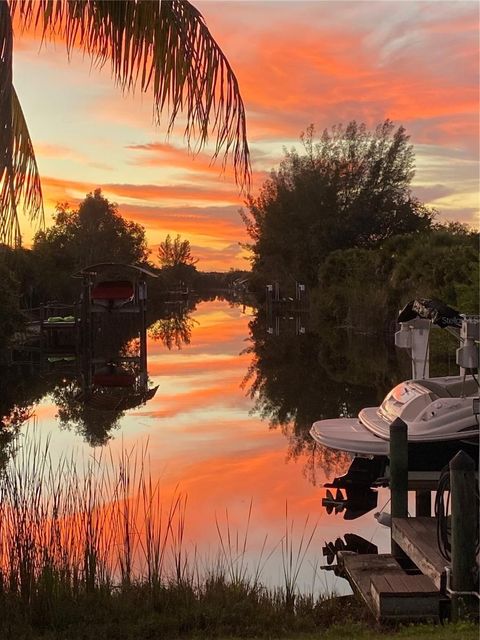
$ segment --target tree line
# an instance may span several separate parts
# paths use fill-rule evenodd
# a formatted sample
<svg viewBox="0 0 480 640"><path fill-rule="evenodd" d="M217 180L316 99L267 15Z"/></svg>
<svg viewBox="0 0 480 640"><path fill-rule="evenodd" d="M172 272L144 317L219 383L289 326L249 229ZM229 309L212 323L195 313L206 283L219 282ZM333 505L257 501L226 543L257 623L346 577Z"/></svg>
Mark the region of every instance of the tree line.
<svg viewBox="0 0 480 640"><path fill-rule="evenodd" d="M104 262L112 262L144 266L155 272L158 277L149 282L150 298L153 303L160 301L169 290L192 288L199 292L227 287L240 273L232 270L228 273L203 273L197 269L198 260L193 254L189 240L176 236L167 235L153 254L148 245L144 227L123 217L119 212L116 204L111 202L97 189L85 197L75 209L64 203L57 204L53 226L35 233L32 248L0 246L0 345L22 324L22 309L33 308L48 301L73 302L79 298L79 280L71 276L88 265Z"/></svg>
<svg viewBox="0 0 480 640"><path fill-rule="evenodd" d="M391 319L402 304L414 296L437 297L465 312L478 313L478 233L459 223L437 223L435 210L428 207L412 194L411 184L414 174L414 150L405 129L387 120L371 131L354 121L345 126L334 126L317 137L313 125L301 136L303 151L285 151L283 160L264 183L257 197L250 197L242 214L251 242L247 245L251 254L252 285L260 295L267 284L277 280L286 291L293 289L295 281L306 283L312 295L314 312L320 320L329 319L353 325L364 323L375 315Z"/></svg>

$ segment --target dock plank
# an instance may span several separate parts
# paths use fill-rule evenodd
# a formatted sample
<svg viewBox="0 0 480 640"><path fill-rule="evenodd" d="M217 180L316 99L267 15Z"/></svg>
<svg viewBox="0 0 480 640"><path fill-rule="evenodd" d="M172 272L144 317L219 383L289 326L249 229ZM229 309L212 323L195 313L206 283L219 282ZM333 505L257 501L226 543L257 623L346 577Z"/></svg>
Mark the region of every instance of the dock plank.
<svg viewBox="0 0 480 640"><path fill-rule="evenodd" d="M439 593L430 579L422 575L407 575L397 561L389 554L357 554L350 552L338 552L338 565L343 574L349 581L354 591L361 596L367 606L376 618L381 621L394 620L427 620L438 619L439 611Z"/></svg>
<svg viewBox="0 0 480 640"><path fill-rule="evenodd" d="M340 551L337 556L339 567L348 579L350 584L355 592L360 595L374 615L377 615L377 610L371 594L371 580L372 576L384 577L391 574L402 574L403 570L396 560L389 554L358 554Z"/></svg>
<svg viewBox="0 0 480 640"><path fill-rule="evenodd" d="M440 609L440 594L431 580L426 575L412 575L392 573L387 575L374 575L371 579L371 595L377 614L377 618L384 621L391 620L438 620Z"/></svg>
<svg viewBox="0 0 480 640"><path fill-rule="evenodd" d="M437 589L442 590L444 583L445 567L449 567L450 563L442 557L438 549L437 540L436 518L418 517L416 518L392 518L392 538L422 572L432 580Z"/></svg>
<svg viewBox="0 0 480 640"><path fill-rule="evenodd" d="M418 596L434 594L438 596L438 591L430 578L422 574L416 575L396 574L384 576L385 584L382 588L382 592L388 593L389 592L394 593L398 596L406 595L410 596L414 595Z"/></svg>

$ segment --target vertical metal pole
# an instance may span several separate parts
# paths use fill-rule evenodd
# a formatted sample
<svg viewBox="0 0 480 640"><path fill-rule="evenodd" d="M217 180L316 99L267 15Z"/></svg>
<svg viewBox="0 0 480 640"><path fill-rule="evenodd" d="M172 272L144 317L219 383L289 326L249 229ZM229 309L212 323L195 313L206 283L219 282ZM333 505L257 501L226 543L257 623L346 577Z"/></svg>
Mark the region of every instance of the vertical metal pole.
<svg viewBox="0 0 480 640"><path fill-rule="evenodd" d="M451 551L452 585L453 591L473 592L475 588L476 553L476 539L478 519L478 505L475 507L475 462L463 451L459 451L450 462L451 510ZM466 617L474 611L476 601L472 595L458 595L452 594L452 617L454 621Z"/></svg>
<svg viewBox="0 0 480 640"><path fill-rule="evenodd" d="M391 501L391 513L392 517L408 517L408 428L406 423L398 417L390 426L390 479ZM391 538L391 553L396 557L401 557L403 553L399 546Z"/></svg>

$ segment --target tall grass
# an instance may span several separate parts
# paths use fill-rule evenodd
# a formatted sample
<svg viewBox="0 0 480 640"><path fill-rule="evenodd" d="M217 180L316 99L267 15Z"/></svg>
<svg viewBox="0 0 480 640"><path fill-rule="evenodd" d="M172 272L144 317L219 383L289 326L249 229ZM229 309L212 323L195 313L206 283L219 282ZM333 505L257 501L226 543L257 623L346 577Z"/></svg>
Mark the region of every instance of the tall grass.
<svg viewBox="0 0 480 640"><path fill-rule="evenodd" d="M72 457L53 462L48 440L43 442L37 437L29 437L0 477L0 637L17 634L19 628L56 629L88 624L105 625L120 620L125 628L132 624L150 624L173 637L192 631L205 634L234 633L270 634L274 628L285 629L297 624L308 630L323 621L326 609L322 598L300 592L297 584L299 573L316 528L308 531L307 522L299 541L295 543L287 512L284 538L281 542L285 586L274 591L261 584L263 566L278 545L268 552L265 537L257 563L252 569L247 562L248 541L252 510L250 505L243 534L231 529L227 510L224 524L217 519L219 550L213 563L202 565L195 548L187 548L185 537L187 498L177 490L167 505L163 502L159 484L148 474L146 449L125 451L117 458L104 453L80 463Z"/></svg>
<svg viewBox="0 0 480 640"><path fill-rule="evenodd" d="M285 534L282 540L282 561L284 580L284 595L285 605L289 611L293 611L295 606L295 601L298 591L298 581L299 575L305 560L305 558L317 528L315 524L308 532L308 515L297 543L296 545L294 533L294 521L289 519L288 512L288 502L285 505Z"/></svg>

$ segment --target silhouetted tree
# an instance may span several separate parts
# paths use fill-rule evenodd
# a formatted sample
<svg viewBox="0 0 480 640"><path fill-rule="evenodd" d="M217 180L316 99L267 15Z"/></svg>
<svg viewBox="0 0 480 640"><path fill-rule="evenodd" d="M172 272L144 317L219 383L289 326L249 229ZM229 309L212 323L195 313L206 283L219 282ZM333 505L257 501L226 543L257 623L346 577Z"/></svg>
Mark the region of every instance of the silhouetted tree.
<svg viewBox="0 0 480 640"><path fill-rule="evenodd" d="M319 290L312 296L312 300L317 323L331 323L367 332L375 331L377 327L390 327L397 313L408 301L417 297L437 298L465 313L477 313L479 306L479 293L478 234L458 225L444 225L420 234L406 234L390 238L377 248L339 250L331 253L322 264L319 271Z"/></svg>
<svg viewBox="0 0 480 640"><path fill-rule="evenodd" d="M3 348L10 337L23 326L24 318L20 311L20 289L19 284L11 270L4 264L0 261L0 348Z"/></svg>
<svg viewBox="0 0 480 640"><path fill-rule="evenodd" d="M385 252L395 253L389 283L397 298L403 304L416 297L438 298L448 304L458 308L461 312L476 314L479 309L479 262L478 258L479 234L465 227L456 224L438 227L432 232L401 242L395 247L395 238L385 246Z"/></svg>
<svg viewBox="0 0 480 640"><path fill-rule="evenodd" d="M147 261L148 253L145 231L141 225L125 219L118 212L116 204L112 203L102 195L98 189L86 196L77 209L71 209L65 204L58 205L53 227L44 231L40 231L34 236L33 257L37 271L37 277L40 287L47 288L48 297L70 297L75 284L71 277L74 272L86 266L99 262L117 262L129 264L141 263Z"/></svg>
<svg viewBox="0 0 480 640"><path fill-rule="evenodd" d="M356 247L368 248L376 246L387 238L398 234L422 231L430 227L433 214L411 194L410 184L414 174L414 159L413 148L403 127L395 128L391 121L387 120L370 133L364 125L352 121L346 127L338 126L325 130L319 140L315 140L315 132L312 125L302 137L304 152L301 156L296 150L285 152L285 158L263 185L258 197L247 199L248 210L243 216L251 239L252 267L257 280L298 280L315 286L318 281L318 268L327 255L334 250Z"/></svg>
<svg viewBox="0 0 480 640"><path fill-rule="evenodd" d="M177 267L180 265L194 266L198 261L198 259L193 257L189 240L182 240L179 234L172 240L171 236L168 234L163 242L161 242L158 248L158 257L161 267Z"/></svg>
<svg viewBox="0 0 480 640"><path fill-rule="evenodd" d="M197 271L195 266L198 261L191 253L191 248L190 243L187 239L182 240L179 234L173 239L168 234L164 241L160 243L157 254L162 268L163 274L171 285L182 282L190 286L195 278Z"/></svg>

